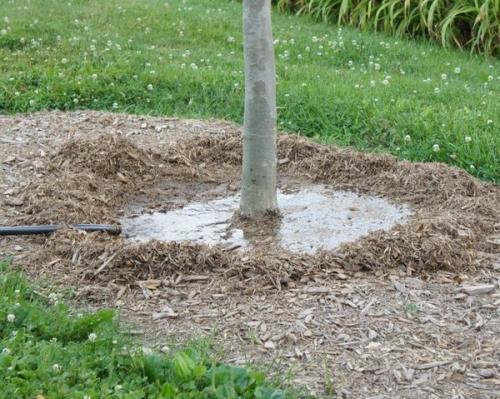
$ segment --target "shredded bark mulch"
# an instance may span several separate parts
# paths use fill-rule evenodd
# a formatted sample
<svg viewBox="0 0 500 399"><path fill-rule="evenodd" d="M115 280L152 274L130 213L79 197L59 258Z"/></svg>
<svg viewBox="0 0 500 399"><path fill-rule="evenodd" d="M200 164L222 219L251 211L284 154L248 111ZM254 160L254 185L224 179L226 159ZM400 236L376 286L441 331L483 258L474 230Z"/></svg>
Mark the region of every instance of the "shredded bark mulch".
<svg viewBox="0 0 500 399"><path fill-rule="evenodd" d="M0 257L11 257L32 279L46 279L64 289L73 287L76 298L94 306L113 306L135 322L147 345L163 349L171 334L179 339L212 335L226 352L226 361L242 365L248 361L274 363L270 371L282 374L292 369L294 384L304 384L320 396L333 388L338 398L497 398L500 391L500 289L499 187L473 178L465 172L442 164L409 163L394 158L316 144L296 136L279 136L279 169L281 189L294 188L313 183L384 197L413 208L414 217L388 231L377 231L334 252L321 252L313 256L279 251L265 243L247 252L187 243L133 243L122 237L64 229L49 237L0 237ZM188 203L221 197L238 191L241 159L240 128L227 122L145 117L83 111L70 113L48 112L16 116L0 116L0 203L0 224L53 223L116 223L123 216L179 208Z"/></svg>
<svg viewBox="0 0 500 399"><path fill-rule="evenodd" d="M381 196L411 206L415 212L411 220L388 231L375 232L353 243L343 245L334 253L321 253L311 256L272 250L264 244L249 253L229 252L222 248L199 245L155 242L140 244L129 243L126 239L96 234L85 235L64 231L48 239L41 248L35 249L25 261L43 268L42 258L51 265L72 269L76 263L86 279L129 282L139 279L163 278L176 273L199 272L216 270L251 289L275 287L280 289L302 278L319 274L328 277L330 269L341 267L350 271L404 268L409 271L426 273L441 270L460 272L474 270L481 260L477 252L485 250L485 242L498 228L500 189L492 184L481 182L463 171L443 164L427 164L399 161L391 156L369 154L317 144L293 135L279 135L279 174L284 179L327 184L335 188ZM176 184L163 192L165 202L183 196L186 187L198 184L210 184L225 188L219 195L238 186L241 160L241 143L239 131L220 134L200 134L180 137L174 142L163 142L152 136L137 144L130 135L117 133L92 136L73 134L51 153L34 159L38 178L15 185L17 203L10 201L18 216L8 218L10 224L77 223L117 223L130 204L143 197L142 212L157 208L147 197L161 198L157 187ZM201 188L197 193L198 200L207 198ZM181 200L169 207L183 206Z"/></svg>

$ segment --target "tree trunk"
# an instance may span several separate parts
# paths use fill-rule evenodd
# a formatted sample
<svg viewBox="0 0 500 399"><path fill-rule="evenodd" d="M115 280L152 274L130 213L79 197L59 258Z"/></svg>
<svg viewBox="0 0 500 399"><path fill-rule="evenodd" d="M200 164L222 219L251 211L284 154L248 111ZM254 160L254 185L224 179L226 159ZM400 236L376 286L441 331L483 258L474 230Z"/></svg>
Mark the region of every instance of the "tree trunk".
<svg viewBox="0 0 500 399"><path fill-rule="evenodd" d="M276 191L277 169L276 120L276 90L275 63L271 22L271 0L243 0L243 9L244 56L245 62L245 100L243 146L243 163L240 213L243 217L256 219L277 211L277 195Z"/></svg>

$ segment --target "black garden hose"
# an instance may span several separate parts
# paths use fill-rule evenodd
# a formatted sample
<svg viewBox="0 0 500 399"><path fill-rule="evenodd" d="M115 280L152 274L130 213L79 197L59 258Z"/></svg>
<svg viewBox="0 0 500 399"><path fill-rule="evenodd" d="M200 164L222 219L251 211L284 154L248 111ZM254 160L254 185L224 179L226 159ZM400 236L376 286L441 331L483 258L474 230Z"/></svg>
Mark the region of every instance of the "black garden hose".
<svg viewBox="0 0 500 399"><path fill-rule="evenodd" d="M33 225L29 226L0 226L0 236L7 235L22 235L45 234L50 234L61 228L67 227L64 225ZM121 232L121 225L96 224L75 224L68 227L89 232L107 232L113 235L119 235Z"/></svg>

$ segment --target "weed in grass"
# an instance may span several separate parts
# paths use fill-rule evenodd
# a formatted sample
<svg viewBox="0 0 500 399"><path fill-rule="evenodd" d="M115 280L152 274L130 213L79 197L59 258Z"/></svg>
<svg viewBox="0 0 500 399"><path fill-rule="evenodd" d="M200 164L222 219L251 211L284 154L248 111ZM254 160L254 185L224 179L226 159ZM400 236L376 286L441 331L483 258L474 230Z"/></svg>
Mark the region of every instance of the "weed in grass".
<svg viewBox="0 0 500 399"><path fill-rule="evenodd" d="M241 3L213 0L208 4L196 0L144 1L135 0L85 1L33 0L29 1L2 2L0 24L0 80L0 112L28 112L46 109L68 110L86 108L139 114L172 115L184 117L216 117L242 122L244 85L241 25ZM283 130L296 132L325 141L372 151L388 151L403 159L444 162L458 166L481 178L496 181L500 178L498 154L500 146L500 61L444 49L428 43L408 41L381 34L370 33L313 22L308 18L273 14L278 81L279 126Z"/></svg>

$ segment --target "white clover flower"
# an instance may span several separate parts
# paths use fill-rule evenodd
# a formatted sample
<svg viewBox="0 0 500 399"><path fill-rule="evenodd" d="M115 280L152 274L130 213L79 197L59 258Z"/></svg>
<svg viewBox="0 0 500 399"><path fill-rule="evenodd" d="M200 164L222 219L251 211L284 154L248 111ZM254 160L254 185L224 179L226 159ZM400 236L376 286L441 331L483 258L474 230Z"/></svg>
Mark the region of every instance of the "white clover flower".
<svg viewBox="0 0 500 399"><path fill-rule="evenodd" d="M29 105L32 106L34 106L36 102L36 101L32 99L32 100L29 101Z"/></svg>
<svg viewBox="0 0 500 399"><path fill-rule="evenodd" d="M198 68L198 67L195 63L191 63L190 66L193 70L197 70Z"/></svg>
<svg viewBox="0 0 500 399"><path fill-rule="evenodd" d="M2 354L7 355L11 354L11 353L10 349L6 348L3 348L2 350Z"/></svg>
<svg viewBox="0 0 500 399"><path fill-rule="evenodd" d="M97 338L97 334L93 333L90 333L88 337L88 340L91 342L95 342Z"/></svg>
<svg viewBox="0 0 500 399"><path fill-rule="evenodd" d="M487 120L487 124L489 125L493 123L493 120Z"/></svg>
<svg viewBox="0 0 500 399"><path fill-rule="evenodd" d="M351 67L353 66L353 61L351 60L348 61L348 66Z"/></svg>
<svg viewBox="0 0 500 399"><path fill-rule="evenodd" d="M49 301L53 302L57 301L58 297L57 294L52 292L48 296Z"/></svg>
<svg viewBox="0 0 500 399"><path fill-rule="evenodd" d="M61 61L62 64L66 64L68 61L68 59L64 58L62 58Z"/></svg>
<svg viewBox="0 0 500 399"><path fill-rule="evenodd" d="M456 75L457 74L460 74L461 72L461 68L459 67L455 67L454 71Z"/></svg>
<svg viewBox="0 0 500 399"><path fill-rule="evenodd" d="M0 32L2 35L6 35L7 34L7 30L6 29L2 29Z"/></svg>
<svg viewBox="0 0 500 399"><path fill-rule="evenodd" d="M118 391L122 389L123 388L122 385L118 384L115 386L115 391Z"/></svg>
<svg viewBox="0 0 500 399"><path fill-rule="evenodd" d="M491 75L488 76L488 81L491 81L489 82L493 81L494 77Z"/></svg>
<svg viewBox="0 0 500 399"><path fill-rule="evenodd" d="M91 77L94 81L95 80L98 78L98 75L94 73L94 75L93 73Z"/></svg>
<svg viewBox="0 0 500 399"><path fill-rule="evenodd" d="M112 106L113 109L117 109L118 107L118 103L116 102L114 102Z"/></svg>
<svg viewBox="0 0 500 399"><path fill-rule="evenodd" d="M60 365L56 363L52 365L52 367L53 371L58 372L62 370L62 366L60 366Z"/></svg>
<svg viewBox="0 0 500 399"><path fill-rule="evenodd" d="M153 89L153 85L152 84L148 84L147 86L147 90L152 91Z"/></svg>
<svg viewBox="0 0 500 399"><path fill-rule="evenodd" d="M376 83L374 80L371 80L370 82L370 86L374 87Z"/></svg>
<svg viewBox="0 0 500 399"><path fill-rule="evenodd" d="M442 80L447 80L447 75L446 74L442 74L441 77Z"/></svg>
<svg viewBox="0 0 500 399"><path fill-rule="evenodd" d="M440 89L437 87L435 87L434 90L435 93L438 94L440 93Z"/></svg>
<svg viewBox="0 0 500 399"><path fill-rule="evenodd" d="M434 144L432 148L434 152L439 152L440 150L440 146L438 144Z"/></svg>
<svg viewBox="0 0 500 399"><path fill-rule="evenodd" d="M379 69L380 71L381 66L380 68L380 64L376 63L375 65L374 63L374 69L378 71Z"/></svg>
<svg viewBox="0 0 500 399"><path fill-rule="evenodd" d="M235 38L232 36L230 36L227 38L227 42L232 43L236 42L235 41Z"/></svg>
<svg viewBox="0 0 500 399"><path fill-rule="evenodd" d="M475 166L472 164L469 166L471 170L475 170Z"/></svg>
<svg viewBox="0 0 500 399"><path fill-rule="evenodd" d="M405 135L404 140L406 142L410 142L411 140L411 136L409 135Z"/></svg>
<svg viewBox="0 0 500 399"><path fill-rule="evenodd" d="M388 85L389 84L389 80L385 79L381 82L385 85Z"/></svg>
<svg viewBox="0 0 500 399"><path fill-rule="evenodd" d="M85 395L84 394L83 399L91 399L91 396L89 395Z"/></svg>
<svg viewBox="0 0 500 399"><path fill-rule="evenodd" d="M7 317L7 321L11 323L13 323L14 322L16 318L14 314L8 314Z"/></svg>
<svg viewBox="0 0 500 399"><path fill-rule="evenodd" d="M469 136L465 136L465 139L464 139L466 143L468 143L472 141L472 138Z"/></svg>

